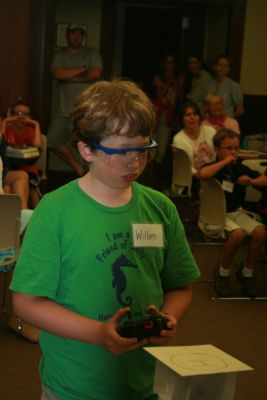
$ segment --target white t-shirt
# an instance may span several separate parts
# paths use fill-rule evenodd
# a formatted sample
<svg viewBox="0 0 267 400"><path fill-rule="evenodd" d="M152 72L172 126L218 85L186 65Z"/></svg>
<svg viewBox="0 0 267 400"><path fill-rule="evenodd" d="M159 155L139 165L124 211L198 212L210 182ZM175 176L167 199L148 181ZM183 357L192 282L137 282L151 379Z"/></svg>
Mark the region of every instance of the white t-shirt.
<svg viewBox="0 0 267 400"><path fill-rule="evenodd" d="M216 159L216 155L214 150L213 141L213 137L217 131L213 127L206 125L201 125L200 134L198 138L194 140L189 137L184 130L179 131L173 138L173 146L180 149L184 150L188 155L191 162L192 168L192 173L194 174L205 164L212 162Z"/></svg>

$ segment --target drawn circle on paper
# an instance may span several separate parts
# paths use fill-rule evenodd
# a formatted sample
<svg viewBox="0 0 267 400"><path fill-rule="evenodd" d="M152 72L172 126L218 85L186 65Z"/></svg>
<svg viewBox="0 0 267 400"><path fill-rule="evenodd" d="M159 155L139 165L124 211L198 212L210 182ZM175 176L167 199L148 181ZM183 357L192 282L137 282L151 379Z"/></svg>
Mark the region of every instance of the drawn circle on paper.
<svg viewBox="0 0 267 400"><path fill-rule="evenodd" d="M182 356L178 354L171 356L171 361L178 367L189 370L200 370L204 372L207 371L218 370L222 370L227 367L227 363L221 358L215 355L208 354L202 353L191 353L189 354L183 354Z"/></svg>

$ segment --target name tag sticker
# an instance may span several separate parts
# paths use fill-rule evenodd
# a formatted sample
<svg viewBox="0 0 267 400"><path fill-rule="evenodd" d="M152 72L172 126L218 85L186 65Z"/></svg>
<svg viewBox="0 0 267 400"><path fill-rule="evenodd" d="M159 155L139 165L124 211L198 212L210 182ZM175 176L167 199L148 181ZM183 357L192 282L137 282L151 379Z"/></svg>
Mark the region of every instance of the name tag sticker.
<svg viewBox="0 0 267 400"><path fill-rule="evenodd" d="M225 181L225 179L222 183L222 189L225 191L232 193L234 188L234 184L232 182L228 181Z"/></svg>
<svg viewBox="0 0 267 400"><path fill-rule="evenodd" d="M163 228L162 224L132 224L133 238L133 247L155 247L162 248L164 247Z"/></svg>

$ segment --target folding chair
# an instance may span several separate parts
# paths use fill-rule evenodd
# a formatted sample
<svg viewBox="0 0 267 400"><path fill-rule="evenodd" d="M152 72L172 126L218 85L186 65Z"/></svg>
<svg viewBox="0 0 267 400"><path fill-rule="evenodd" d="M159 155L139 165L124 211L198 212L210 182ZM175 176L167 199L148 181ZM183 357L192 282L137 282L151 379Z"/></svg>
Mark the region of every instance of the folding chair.
<svg viewBox="0 0 267 400"><path fill-rule="evenodd" d="M220 182L215 179L211 179L207 180L201 180L200 203L200 209L199 216L198 225L201 230L206 237L216 239L224 238L225 223L226 217L226 204L225 199L224 192L221 186Z"/></svg>
<svg viewBox="0 0 267 400"><path fill-rule="evenodd" d="M224 244L225 233L226 207L224 192L219 181L215 179L201 180L200 199L198 222L198 229L195 230L195 236L190 244L193 254L198 246L213 246L218 248L218 254L215 262L215 266L219 262ZM213 282L209 279L204 279L204 281Z"/></svg>
<svg viewBox="0 0 267 400"><path fill-rule="evenodd" d="M20 227L21 205L21 200L19 196L14 194L0 194L0 219L1 223L0 234L0 272L4 273L3 286L3 294L2 309L5 313L7 310L7 272L11 270L15 264L18 257L20 245Z"/></svg>
<svg viewBox="0 0 267 400"><path fill-rule="evenodd" d="M173 160L172 179L171 190L171 196L176 205L185 227L186 233L188 237L192 236L192 229L194 230L197 222L198 210L198 199L195 199L192 193L192 187L193 177L192 173L191 162L187 153L182 149L171 146L172 150Z"/></svg>
<svg viewBox="0 0 267 400"><path fill-rule="evenodd" d="M242 163L253 170L255 170L262 174L264 174L266 170L266 165L261 165L265 162L264 161L263 159L246 159L242 161ZM254 187L249 186L246 190L246 196L245 200L248 202L258 202L261 198L262 194L259 190L252 188Z"/></svg>
<svg viewBox="0 0 267 400"><path fill-rule="evenodd" d="M0 235L0 272L4 273L3 278L2 311L7 314L8 318L7 322L8 326L18 334L23 336L35 343L39 341L39 329L29 324L24 322L13 313L12 306L9 310L8 274L14 267L18 257L20 248L20 235L25 228L32 214L33 210L21 210L21 201L19 196L14 194L0 194L0 218L1 222Z"/></svg>
<svg viewBox="0 0 267 400"><path fill-rule="evenodd" d="M189 157L185 151L181 149L172 146L173 161L172 182L172 192L174 196L181 197L191 197L192 176L191 163Z"/></svg>

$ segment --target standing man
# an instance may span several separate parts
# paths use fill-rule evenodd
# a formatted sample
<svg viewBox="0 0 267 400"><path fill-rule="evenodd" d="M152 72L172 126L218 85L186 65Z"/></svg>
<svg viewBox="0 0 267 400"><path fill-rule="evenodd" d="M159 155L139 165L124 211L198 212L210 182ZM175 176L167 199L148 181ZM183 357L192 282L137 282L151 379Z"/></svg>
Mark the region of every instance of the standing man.
<svg viewBox="0 0 267 400"><path fill-rule="evenodd" d="M64 161L80 176L84 175L84 170L82 166L76 159L69 145L69 139L71 127L71 122L70 115L77 97L81 92L89 86L92 82L101 77L102 73L102 59L100 54L97 49L89 47L83 47L85 31L84 26L76 23L71 23L68 27L66 34L67 43L67 47L57 52L54 56L52 64L52 71L53 77L57 80L59 92L59 96L57 105L54 116L50 125L48 133L48 145L58 157Z"/></svg>

